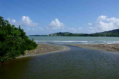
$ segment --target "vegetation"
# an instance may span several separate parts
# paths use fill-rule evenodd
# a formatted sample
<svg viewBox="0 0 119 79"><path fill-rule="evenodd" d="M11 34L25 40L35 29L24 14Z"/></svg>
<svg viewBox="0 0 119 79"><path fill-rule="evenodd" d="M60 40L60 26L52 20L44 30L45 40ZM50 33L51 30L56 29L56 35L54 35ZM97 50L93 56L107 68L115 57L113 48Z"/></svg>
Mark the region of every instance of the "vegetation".
<svg viewBox="0 0 119 79"><path fill-rule="evenodd" d="M37 44L33 41L35 40L30 40L26 35L23 29L21 29L19 25L18 29L17 27L14 26L16 25L11 25L8 21L3 19L4 18L0 16L0 62L4 62L10 60L8 59L14 58L18 56L23 55L25 54L25 50L32 50L36 48L37 46Z"/></svg>
<svg viewBox="0 0 119 79"><path fill-rule="evenodd" d="M91 37L95 36L108 37L119 37L119 29L117 29L115 30L108 31L97 33L88 34L78 33L73 33L65 32L61 32L50 34L48 35L51 36L93 36Z"/></svg>
<svg viewBox="0 0 119 79"><path fill-rule="evenodd" d="M87 36L96 37L94 36L99 37L119 37L119 29L115 29L115 30L108 31L97 33L88 34L80 33L76 33L64 32L60 32L47 35L29 35L32 36Z"/></svg>

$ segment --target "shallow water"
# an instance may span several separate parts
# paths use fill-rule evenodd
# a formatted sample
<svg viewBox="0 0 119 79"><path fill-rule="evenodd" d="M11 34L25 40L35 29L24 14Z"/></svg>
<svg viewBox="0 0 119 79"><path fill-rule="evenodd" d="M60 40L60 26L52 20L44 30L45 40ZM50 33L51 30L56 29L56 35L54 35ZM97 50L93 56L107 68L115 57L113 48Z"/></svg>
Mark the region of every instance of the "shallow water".
<svg viewBox="0 0 119 79"><path fill-rule="evenodd" d="M34 38L33 39L38 43L49 43L64 44L73 44L71 43L76 44L78 43L79 44L102 44L106 43L110 44L115 43L119 43L119 37L80 37L76 36L78 37L74 36L29 36L30 39Z"/></svg>
<svg viewBox="0 0 119 79"><path fill-rule="evenodd" d="M52 54L48 54L40 56L24 58L13 60L0 66L0 79L119 79L119 54L117 53L112 53L99 51L86 49L75 47L70 46L71 49L67 51L63 52L54 53Z"/></svg>

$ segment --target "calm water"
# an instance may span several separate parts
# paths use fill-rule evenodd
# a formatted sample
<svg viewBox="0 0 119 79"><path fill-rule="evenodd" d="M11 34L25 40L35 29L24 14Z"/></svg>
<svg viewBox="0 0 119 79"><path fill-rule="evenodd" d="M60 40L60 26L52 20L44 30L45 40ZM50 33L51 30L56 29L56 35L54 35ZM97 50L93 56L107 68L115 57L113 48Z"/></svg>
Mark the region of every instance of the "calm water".
<svg viewBox="0 0 119 79"><path fill-rule="evenodd" d="M108 44L115 43L119 43L119 37L75 37L61 36L29 36L30 39L34 38L34 40L38 43L43 43L41 42L45 43L49 43L64 44L74 43L85 44L93 44L108 43Z"/></svg>
<svg viewBox="0 0 119 79"><path fill-rule="evenodd" d="M10 62L6 63L1 66L0 67L0 79L119 79L119 54L117 53L111 53L98 51L94 50L84 49L76 47L72 47L70 46L71 49L68 51L51 54L47 54L45 55L28 58L24 58L20 59L12 60Z"/></svg>
<svg viewBox="0 0 119 79"><path fill-rule="evenodd" d="M93 50L80 48L76 47L69 46L70 50L62 52L55 53L43 55L41 56L30 57L12 60L9 62L5 63L0 66L0 79L119 79L119 53L112 53ZM70 43L81 43L86 44L91 43L89 44L98 43L117 43L119 42L119 38L117 37L41 37L31 36L30 39L33 38L34 38L36 42L45 43L65 44Z"/></svg>

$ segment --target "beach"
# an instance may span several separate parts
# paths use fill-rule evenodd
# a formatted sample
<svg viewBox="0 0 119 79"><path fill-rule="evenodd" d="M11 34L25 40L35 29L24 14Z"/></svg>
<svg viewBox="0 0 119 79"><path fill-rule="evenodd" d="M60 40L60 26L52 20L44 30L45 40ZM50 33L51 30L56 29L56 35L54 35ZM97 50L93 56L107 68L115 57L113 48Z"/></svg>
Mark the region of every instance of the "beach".
<svg viewBox="0 0 119 79"><path fill-rule="evenodd" d="M83 48L97 50L105 51L112 52L119 52L119 44L69 44L69 45Z"/></svg>
<svg viewBox="0 0 119 79"><path fill-rule="evenodd" d="M38 44L37 48L35 50L27 51L29 50L25 51L25 55L22 55L16 58L18 58L29 57L34 56L46 54L51 53L59 52L68 50L69 48L65 46L61 46L49 44Z"/></svg>

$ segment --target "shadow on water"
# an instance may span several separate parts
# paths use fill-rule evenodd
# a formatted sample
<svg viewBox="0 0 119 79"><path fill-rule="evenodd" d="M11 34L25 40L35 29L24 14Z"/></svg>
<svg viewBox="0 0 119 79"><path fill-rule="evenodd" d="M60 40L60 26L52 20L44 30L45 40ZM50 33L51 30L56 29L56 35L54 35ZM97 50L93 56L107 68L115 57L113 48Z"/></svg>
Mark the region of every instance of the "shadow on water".
<svg viewBox="0 0 119 79"><path fill-rule="evenodd" d="M119 54L117 53L111 53L99 51L86 49L75 47L69 46L70 48L71 49L67 51L50 54L28 58L24 58L20 59L12 60L8 63L3 64L0 68L0 79L119 79Z"/></svg>

